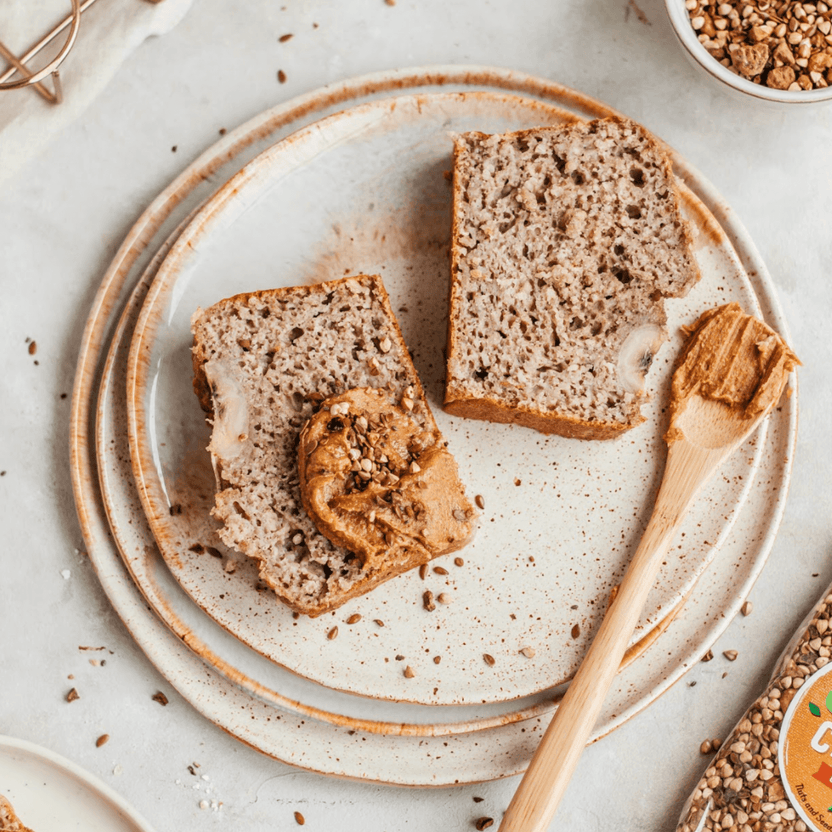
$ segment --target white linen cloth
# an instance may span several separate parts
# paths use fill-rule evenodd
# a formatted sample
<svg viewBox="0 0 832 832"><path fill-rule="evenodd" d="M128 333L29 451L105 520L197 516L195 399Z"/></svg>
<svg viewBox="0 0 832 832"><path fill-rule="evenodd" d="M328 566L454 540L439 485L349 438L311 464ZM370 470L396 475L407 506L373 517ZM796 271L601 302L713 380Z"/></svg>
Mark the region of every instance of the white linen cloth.
<svg viewBox="0 0 832 832"><path fill-rule="evenodd" d="M105 87L131 52L149 36L165 34L183 18L193 0L162 0L154 3L147 0L98 0L82 16L76 42L59 69L63 88L63 101L59 104L49 103L30 87L0 91L0 184L35 156L84 110ZM0 5L0 41L19 58L72 11L71 0L4 0ZM30 71L36 71L54 57L67 39L67 29L27 65ZM0 75L9 67L0 56ZM52 78L48 76L42 83L52 91ZM20 79L20 73L8 80Z"/></svg>

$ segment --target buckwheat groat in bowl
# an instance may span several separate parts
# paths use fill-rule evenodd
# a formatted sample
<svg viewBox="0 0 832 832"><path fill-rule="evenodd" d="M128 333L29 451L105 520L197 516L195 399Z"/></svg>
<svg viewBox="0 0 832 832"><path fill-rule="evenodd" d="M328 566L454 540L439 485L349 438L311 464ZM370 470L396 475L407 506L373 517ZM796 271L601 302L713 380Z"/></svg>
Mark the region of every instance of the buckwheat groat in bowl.
<svg viewBox="0 0 832 832"><path fill-rule="evenodd" d="M832 99L832 3L800 3L793 0L709 2L705 0L666 0L666 8L675 33L688 57L711 77L723 86L758 99L779 103L808 104Z"/></svg>

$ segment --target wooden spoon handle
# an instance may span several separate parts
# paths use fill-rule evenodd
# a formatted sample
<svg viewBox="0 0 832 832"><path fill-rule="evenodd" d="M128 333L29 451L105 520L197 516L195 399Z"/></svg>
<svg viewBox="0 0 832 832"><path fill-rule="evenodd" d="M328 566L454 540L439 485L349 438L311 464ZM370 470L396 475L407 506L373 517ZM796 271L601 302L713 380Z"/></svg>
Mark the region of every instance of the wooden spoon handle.
<svg viewBox="0 0 832 832"><path fill-rule="evenodd" d="M507 810L499 832L545 832L558 806L595 724L609 688L620 664L665 554L693 496L710 473L703 470L703 477L689 477L690 448L682 441L671 448L663 481L650 522L616 595L585 657L556 712Z"/></svg>

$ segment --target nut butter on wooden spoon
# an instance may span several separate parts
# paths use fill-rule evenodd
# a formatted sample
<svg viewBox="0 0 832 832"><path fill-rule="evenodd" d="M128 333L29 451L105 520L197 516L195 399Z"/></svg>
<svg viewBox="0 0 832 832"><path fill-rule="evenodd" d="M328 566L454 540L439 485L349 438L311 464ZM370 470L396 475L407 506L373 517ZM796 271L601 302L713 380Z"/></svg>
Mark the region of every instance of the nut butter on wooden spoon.
<svg viewBox="0 0 832 832"><path fill-rule="evenodd" d="M790 373L800 362L778 334L764 323L744 313L736 302L705 312L691 328L673 375L670 407L671 421L667 434L668 454L663 480L649 524L618 591L584 659L559 706L506 812L499 832L544 832L555 812L595 724L606 695L674 535L695 496L721 464L750 435L780 399Z"/></svg>

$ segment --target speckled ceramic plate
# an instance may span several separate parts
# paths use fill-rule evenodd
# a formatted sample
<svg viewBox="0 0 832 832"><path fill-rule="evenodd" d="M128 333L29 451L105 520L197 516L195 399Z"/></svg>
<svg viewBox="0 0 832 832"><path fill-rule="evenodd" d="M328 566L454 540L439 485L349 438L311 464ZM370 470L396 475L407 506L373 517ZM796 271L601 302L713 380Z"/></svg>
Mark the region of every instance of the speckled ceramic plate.
<svg viewBox="0 0 832 832"><path fill-rule="evenodd" d="M161 247L138 283L111 342L99 390L96 441L101 491L114 537L135 582L155 612L206 664L252 695L293 713L366 732L414 736L441 736L485 730L546 713L563 692L551 691L504 703L442 707L378 701L325 688L284 669L243 644L204 613L182 589L160 556L145 516L135 509L139 500L129 460L124 382L130 337L148 288L176 233ZM673 612L628 651L624 665L629 665L669 626L675 616Z"/></svg>
<svg viewBox="0 0 832 832"><path fill-rule="evenodd" d="M88 552L108 597L139 645L167 679L206 718L244 742L280 760L323 773L407 785L445 785L503 777L524 770L548 718L544 716L476 732L443 737L382 735L355 729L350 722L338 726L264 701L208 666L204 633L181 627L172 632L165 623L176 610L174 601L156 614L136 586L115 545L112 530L128 531L144 522L125 458L119 471L119 446L103 453L114 481L126 487L113 490L118 501L109 519L101 496L93 437L98 385L104 369L106 349L122 310L142 273L172 230L216 188L258 152L296 128L351 104L383 97L402 90L509 90L546 102L555 102L588 116L611 114L611 109L551 82L504 70L475 67L442 67L385 73L345 82L276 107L233 131L190 166L147 209L126 238L105 275L85 328L73 394L71 453L74 493ZM727 626L759 574L782 514L793 451L797 408L793 397L775 414L765 439L764 454L777 462L768 479L755 478L737 523L683 611L664 637L617 678L592 738L604 735L637 713L680 678ZM710 186L682 160L675 157L676 170L718 216L752 282L766 320L784 332L783 321L764 266L739 222ZM165 566L145 531L122 538L125 559L165 576ZM746 516L767 518L739 531ZM433 708L441 718L460 709ZM192 621L209 620L194 606ZM231 637L228 645L235 650L248 649Z"/></svg>
<svg viewBox="0 0 832 832"><path fill-rule="evenodd" d="M0 794L6 797L23 823L37 832L67 832L72 829L87 832L153 832L151 826L112 789L77 765L49 750L25 741L0 735Z"/></svg>
<svg viewBox="0 0 832 832"><path fill-rule="evenodd" d="M182 586L221 625L273 661L321 684L366 696L427 704L467 704L510 700L561 684L573 674L648 519L665 460L663 405L679 335L661 352L650 376L651 398L646 423L614 442L584 442L544 436L530 430L453 418L442 412L447 302L450 186L443 174L451 165L450 131L499 132L575 118L568 111L515 95L471 92L407 96L365 104L316 122L261 154L212 198L183 231L160 266L136 325L127 371L127 405L131 456L142 502L159 547ZM209 515L215 482L206 450L210 432L193 393L189 322L195 310L242 291L311 282L361 272L382 274L438 421L470 493L484 496L485 509L477 539L462 552L464 568L450 556L435 561L425 581L412 571L318 619L296 618L270 591L256 591L256 565L221 546ZM732 526L761 460L759 436L730 460L693 506L649 602L634 641L652 628L687 594ZM711 306L735 300L751 312L760 312L755 292L723 230L693 193L682 185L683 207L695 230L702 280L684 300L666 302L671 333ZM424 590L451 595L453 603L428 613L421 604ZM349 627L345 619L357 614L362 620ZM232 575L223 567L231 560L237 567ZM337 639L326 637L338 625Z"/></svg>

